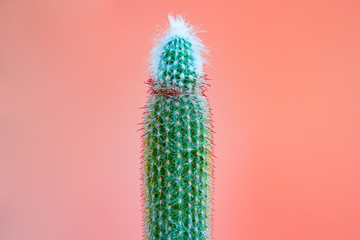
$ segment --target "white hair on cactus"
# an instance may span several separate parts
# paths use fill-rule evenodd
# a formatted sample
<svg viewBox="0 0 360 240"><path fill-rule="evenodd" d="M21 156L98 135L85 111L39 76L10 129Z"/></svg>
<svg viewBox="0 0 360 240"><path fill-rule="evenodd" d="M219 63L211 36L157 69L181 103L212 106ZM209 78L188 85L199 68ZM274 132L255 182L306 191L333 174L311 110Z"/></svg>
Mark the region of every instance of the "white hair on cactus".
<svg viewBox="0 0 360 240"><path fill-rule="evenodd" d="M160 66L161 54L164 50L164 48L168 42L172 40L173 37L177 36L183 38L191 43L192 45L194 60L194 70L198 76L203 76L203 64L208 64L203 56L204 53L208 52L208 49L204 46L202 42L196 35L199 31L187 22L179 15L175 17L170 14L168 15L169 23L169 27L165 30L159 33L158 37L154 39L155 44L151 52L151 57L150 70L152 79L157 80L159 75L160 69L159 71ZM198 80L201 81L202 77Z"/></svg>

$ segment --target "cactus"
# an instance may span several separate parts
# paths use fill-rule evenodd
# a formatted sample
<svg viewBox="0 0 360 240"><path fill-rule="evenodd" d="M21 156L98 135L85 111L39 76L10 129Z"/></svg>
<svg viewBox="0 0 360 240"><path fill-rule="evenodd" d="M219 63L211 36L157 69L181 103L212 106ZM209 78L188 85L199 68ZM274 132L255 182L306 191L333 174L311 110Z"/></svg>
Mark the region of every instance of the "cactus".
<svg viewBox="0 0 360 240"><path fill-rule="evenodd" d="M208 85L206 76L203 72L204 59L203 54L208 51L196 35L196 30L180 16L173 17L169 15L170 26L157 41L152 51L150 70L151 76L148 81L149 87L149 95L145 108L143 125L141 175L142 173L143 227L143 237L150 240L171 239L196 239L200 240L212 238L213 186L213 146L212 139L213 135L211 113L205 92Z"/></svg>

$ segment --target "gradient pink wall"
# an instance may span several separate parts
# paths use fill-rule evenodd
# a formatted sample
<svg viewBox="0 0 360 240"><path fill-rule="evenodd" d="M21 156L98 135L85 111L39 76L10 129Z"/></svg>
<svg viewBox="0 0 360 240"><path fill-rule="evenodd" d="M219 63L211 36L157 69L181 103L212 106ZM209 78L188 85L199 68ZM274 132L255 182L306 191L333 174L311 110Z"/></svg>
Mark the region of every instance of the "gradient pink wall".
<svg viewBox="0 0 360 240"><path fill-rule="evenodd" d="M213 108L216 136L215 228L214 237L219 240L341 240L356 240L360 239L360 47L360 2L356 0L318 1L182 1L176 3L172 1L47 1L43 0L25 1L1 0L0 5L0 239L5 240L116 240L138 240L141 236L140 167L140 135L137 131L146 99L147 60L153 33L167 22L167 12L180 13L208 32L200 35L211 51L207 73L212 80L208 95Z"/></svg>

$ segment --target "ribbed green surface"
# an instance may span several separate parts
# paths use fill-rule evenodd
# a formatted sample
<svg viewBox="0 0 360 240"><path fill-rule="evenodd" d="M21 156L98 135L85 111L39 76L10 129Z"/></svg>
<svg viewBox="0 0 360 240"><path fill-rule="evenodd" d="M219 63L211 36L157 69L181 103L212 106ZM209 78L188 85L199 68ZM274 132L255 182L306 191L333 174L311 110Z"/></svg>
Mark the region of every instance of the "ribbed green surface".
<svg viewBox="0 0 360 240"><path fill-rule="evenodd" d="M159 71L159 76L156 80L161 93L155 91L151 93L147 105L144 124L145 135L144 140L144 164L143 168L144 180L145 208L145 223L146 239L156 240L163 239L210 239L211 223L212 168L211 155L211 135L210 114L206 99L202 94L196 93L199 86L193 63L194 59L190 42L175 36L166 46L161 56ZM175 86L181 89L182 94L166 94L166 90L172 88L168 86Z"/></svg>

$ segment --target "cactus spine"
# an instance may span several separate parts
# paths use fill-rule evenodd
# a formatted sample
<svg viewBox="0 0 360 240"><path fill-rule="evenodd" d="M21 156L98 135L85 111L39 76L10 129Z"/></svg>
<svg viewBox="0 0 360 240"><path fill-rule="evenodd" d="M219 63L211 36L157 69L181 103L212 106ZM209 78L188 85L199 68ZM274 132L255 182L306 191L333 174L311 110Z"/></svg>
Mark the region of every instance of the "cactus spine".
<svg viewBox="0 0 360 240"><path fill-rule="evenodd" d="M203 69L204 60L202 55L206 50L200 39L195 36L196 31L179 16L175 18L169 14L170 26L158 40L152 51L151 76L149 80L150 94L145 107L143 127L142 180L142 188L144 223L144 239L148 240L173 239L211 239L212 234L213 172L212 137L212 126L210 109L204 93L207 85Z"/></svg>

